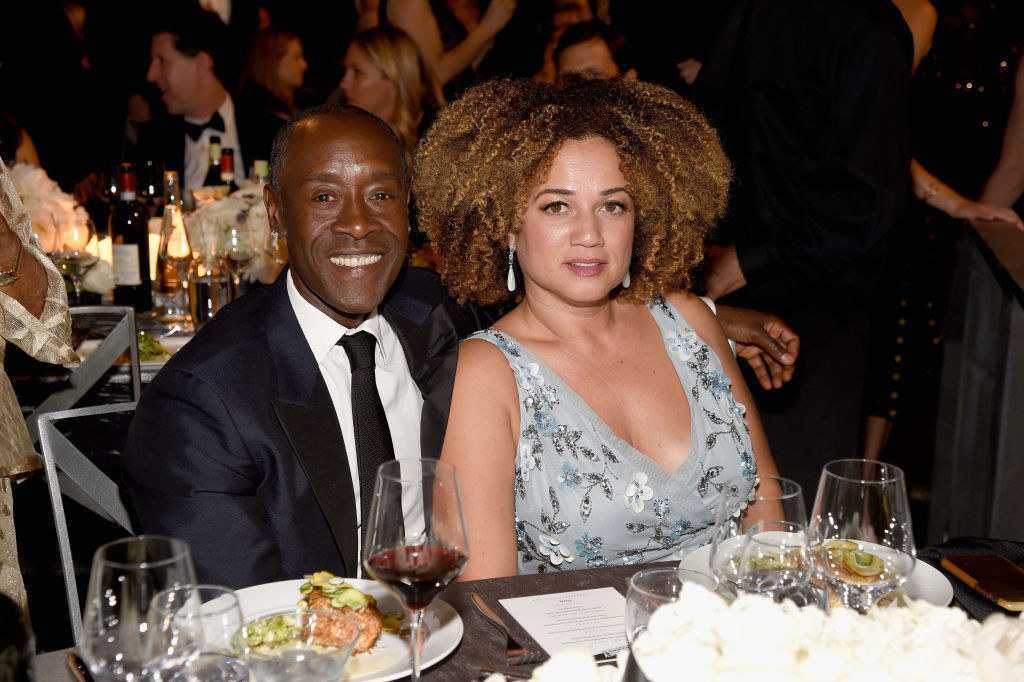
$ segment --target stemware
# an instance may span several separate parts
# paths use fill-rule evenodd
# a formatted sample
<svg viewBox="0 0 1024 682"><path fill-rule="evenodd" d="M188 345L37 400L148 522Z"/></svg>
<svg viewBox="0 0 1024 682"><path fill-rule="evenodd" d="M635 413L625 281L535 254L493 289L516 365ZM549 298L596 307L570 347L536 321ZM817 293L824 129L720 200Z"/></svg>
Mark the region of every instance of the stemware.
<svg viewBox="0 0 1024 682"><path fill-rule="evenodd" d="M865 614L876 601L905 582L913 570L915 562L915 546L903 471L895 465L860 458L829 461L823 468L809 526L809 538L816 574L846 606Z"/></svg>
<svg viewBox="0 0 1024 682"><path fill-rule="evenodd" d="M449 463L434 460L391 460L379 466L374 497L364 538L362 558L366 571L386 588L405 608L411 632L412 682L419 681L423 615L426 608L462 571L469 555L461 500L455 470Z"/></svg>
<svg viewBox="0 0 1024 682"><path fill-rule="evenodd" d="M99 258L95 255L85 250L95 235L95 228L92 220L88 219L83 223L69 223L60 228L58 238L60 243L58 248L51 256L61 272L72 280L76 302L81 296L83 275Z"/></svg>
<svg viewBox="0 0 1024 682"><path fill-rule="evenodd" d="M744 592L766 594L779 601L808 583L812 573L812 565L805 524L785 521L762 521L749 526L743 540L743 547L737 569L737 583Z"/></svg>
<svg viewBox="0 0 1024 682"><path fill-rule="evenodd" d="M276 265L282 266L288 263L288 252L286 238L278 233L277 231L268 229L265 235L263 248L265 253L273 260Z"/></svg>
<svg viewBox="0 0 1024 682"><path fill-rule="evenodd" d="M625 626L627 642L631 645L638 635L645 630L652 614L660 607L678 600L685 583L695 583L710 591L715 589L714 581L701 572L675 568L642 570L630 577L626 598Z"/></svg>
<svg viewBox="0 0 1024 682"><path fill-rule="evenodd" d="M237 595L230 588L213 585L194 585L190 584L168 588L158 593L151 601L147 617L149 636L149 670L155 679L179 682L244 682L248 678L247 655L247 637L242 613Z"/></svg>
<svg viewBox="0 0 1024 682"><path fill-rule="evenodd" d="M231 285L230 299L233 300L238 297L241 284L241 277L244 270L253 260L256 255L256 248L251 224L248 214L241 213L222 233L220 243L218 247L218 254L223 260L230 276Z"/></svg>
<svg viewBox="0 0 1024 682"><path fill-rule="evenodd" d="M737 568L743 547L744 536L742 515L734 515L732 511L742 504L742 492L748 488L742 479L735 479L727 482L722 490L716 525L710 544L709 567L719 586L726 594L733 596L738 595ZM754 503L763 503L771 507L771 515L788 522L806 524L807 519L801 486L793 480L781 477L761 476L754 497Z"/></svg>
<svg viewBox="0 0 1024 682"><path fill-rule="evenodd" d="M141 535L110 542L97 549L93 559L83 618L84 632L82 654L91 672L100 679L137 682L148 678L151 655L149 636L148 611L153 598L163 589L197 582L189 546L184 541L166 536Z"/></svg>

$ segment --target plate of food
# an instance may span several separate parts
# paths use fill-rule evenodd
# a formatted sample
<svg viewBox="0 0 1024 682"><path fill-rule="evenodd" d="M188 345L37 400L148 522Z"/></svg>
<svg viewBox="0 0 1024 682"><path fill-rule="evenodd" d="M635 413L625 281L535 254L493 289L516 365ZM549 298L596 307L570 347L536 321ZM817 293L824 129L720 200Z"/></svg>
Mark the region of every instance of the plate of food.
<svg viewBox="0 0 1024 682"><path fill-rule="evenodd" d="M140 329L138 336L140 371L155 371L160 369L173 354L192 338L192 334L180 334L159 338ZM98 348L103 338L87 338L76 349L76 353L82 361ZM114 364L128 363L127 350L119 360ZM74 368L79 363L70 363L64 366Z"/></svg>
<svg viewBox="0 0 1024 682"><path fill-rule="evenodd" d="M358 621L362 633L340 679L349 682L385 682L406 677L411 673L411 656L408 633L403 630L401 605L381 585L371 580L336 578L327 572L319 572L300 579L263 584L236 590L246 623L256 622L274 613L296 607L301 602L317 610L334 609ZM424 643L421 658L424 670L442 660L456 648L463 636L463 623L455 609L441 599L435 599L427 609L423 619Z"/></svg>
<svg viewBox="0 0 1024 682"><path fill-rule="evenodd" d="M908 579L899 589L902 594L911 599L923 600L938 606L948 606L953 600L953 588L948 579L939 571L925 562L918 560L915 564L912 572ZM680 561L679 568L691 570L711 576L709 563L711 548L709 544L693 550Z"/></svg>

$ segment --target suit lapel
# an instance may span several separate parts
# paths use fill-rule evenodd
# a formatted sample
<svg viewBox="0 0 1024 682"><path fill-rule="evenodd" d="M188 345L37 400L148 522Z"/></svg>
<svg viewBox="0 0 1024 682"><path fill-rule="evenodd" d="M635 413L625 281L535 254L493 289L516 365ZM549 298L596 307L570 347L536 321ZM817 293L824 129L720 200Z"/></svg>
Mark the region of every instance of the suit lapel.
<svg viewBox="0 0 1024 682"><path fill-rule="evenodd" d="M358 522L347 455L333 402L321 373L309 349L287 297L285 278L282 274L274 286L278 287L277 296L268 314L266 330L277 373L277 395L272 401L275 412L329 525L349 576L356 576L358 569Z"/></svg>

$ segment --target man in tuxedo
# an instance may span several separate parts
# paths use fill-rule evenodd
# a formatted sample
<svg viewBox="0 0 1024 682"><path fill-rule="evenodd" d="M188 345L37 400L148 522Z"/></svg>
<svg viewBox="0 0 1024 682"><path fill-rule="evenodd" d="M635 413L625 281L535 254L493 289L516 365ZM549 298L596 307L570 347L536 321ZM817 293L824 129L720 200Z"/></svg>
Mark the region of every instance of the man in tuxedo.
<svg viewBox="0 0 1024 682"><path fill-rule="evenodd" d="M191 545L199 580L238 587L326 570L345 576L358 576L361 525L366 523L377 464L387 458L439 457L447 422L459 338L482 326L473 313L458 307L444 294L433 272L403 267L408 235L408 171L400 143L384 122L362 110L344 105L329 105L304 112L277 134L265 197L271 228L288 238L291 266L273 285L256 290L227 306L170 360L144 392L131 427L123 462L125 482L145 532L181 536ZM371 390L367 393L365 357L354 346L368 341ZM376 405L383 411L384 426L373 426L366 410Z"/></svg>
<svg viewBox="0 0 1024 682"><path fill-rule="evenodd" d="M246 176L246 159L240 145L237 123L242 114L236 107L224 84L227 76L224 65L230 62L222 50L226 43L227 30L215 13L184 5L180 11L164 16L152 36L150 49L151 59L145 78L158 87L168 115L141 125L135 159L139 164L147 160L164 161L165 168L179 171L184 190L196 190L203 186L209 166L210 137L219 136L222 147L234 149L236 177L240 180Z"/></svg>

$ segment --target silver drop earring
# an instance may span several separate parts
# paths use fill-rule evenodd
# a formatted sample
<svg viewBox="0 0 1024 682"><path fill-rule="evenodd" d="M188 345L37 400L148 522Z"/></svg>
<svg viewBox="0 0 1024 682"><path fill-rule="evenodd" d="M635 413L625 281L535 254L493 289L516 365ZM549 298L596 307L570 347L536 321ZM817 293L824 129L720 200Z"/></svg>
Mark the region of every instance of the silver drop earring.
<svg viewBox="0 0 1024 682"><path fill-rule="evenodd" d="M625 289L629 288L631 282L630 277L630 273L628 269L622 281L622 287Z"/></svg>
<svg viewBox="0 0 1024 682"><path fill-rule="evenodd" d="M507 287L509 292L514 292L516 288L516 283L513 264L515 252L515 247L510 245L509 258L509 265L507 279Z"/></svg>

